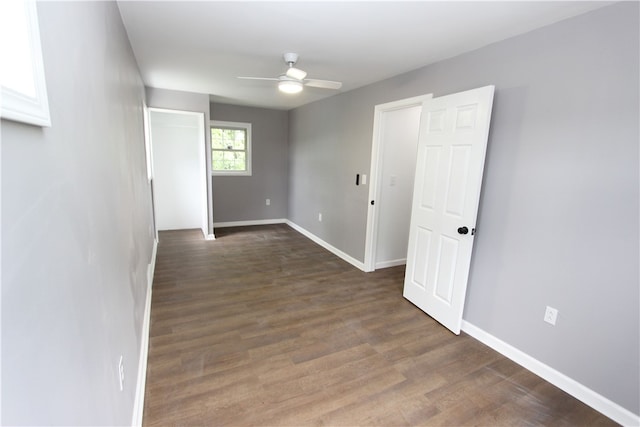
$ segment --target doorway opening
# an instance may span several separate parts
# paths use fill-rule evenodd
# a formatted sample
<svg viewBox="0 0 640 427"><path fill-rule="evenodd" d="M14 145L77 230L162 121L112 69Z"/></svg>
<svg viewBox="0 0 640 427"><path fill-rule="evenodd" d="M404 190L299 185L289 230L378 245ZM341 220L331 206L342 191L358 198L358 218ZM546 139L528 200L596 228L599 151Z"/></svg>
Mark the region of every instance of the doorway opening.
<svg viewBox="0 0 640 427"><path fill-rule="evenodd" d="M365 255L364 268L368 272L383 268L406 264L411 207L418 141L418 134L422 105L424 101L432 98L432 93L378 105L374 109L374 120L369 197L370 202L367 219Z"/></svg>
<svg viewBox="0 0 640 427"><path fill-rule="evenodd" d="M205 122L203 113L153 108L149 108L149 119L152 160L154 213L157 230L200 229L205 238L209 238L208 225L207 179L208 175L205 141Z"/></svg>

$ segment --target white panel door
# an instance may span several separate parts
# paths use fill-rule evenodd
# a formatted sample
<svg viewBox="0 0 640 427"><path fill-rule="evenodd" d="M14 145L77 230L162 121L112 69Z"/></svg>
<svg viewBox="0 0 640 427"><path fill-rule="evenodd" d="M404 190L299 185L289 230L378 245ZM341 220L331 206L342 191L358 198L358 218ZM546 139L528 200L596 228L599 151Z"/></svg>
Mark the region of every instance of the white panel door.
<svg viewBox="0 0 640 427"><path fill-rule="evenodd" d="M205 237L207 234L207 213L206 168L203 114L179 111L150 109L151 145L152 145L154 202L158 230L193 229L201 228Z"/></svg>
<svg viewBox="0 0 640 427"><path fill-rule="evenodd" d="M455 333L459 335L473 244L494 91L493 85L424 101L421 119L409 238L409 243L403 296Z"/></svg>

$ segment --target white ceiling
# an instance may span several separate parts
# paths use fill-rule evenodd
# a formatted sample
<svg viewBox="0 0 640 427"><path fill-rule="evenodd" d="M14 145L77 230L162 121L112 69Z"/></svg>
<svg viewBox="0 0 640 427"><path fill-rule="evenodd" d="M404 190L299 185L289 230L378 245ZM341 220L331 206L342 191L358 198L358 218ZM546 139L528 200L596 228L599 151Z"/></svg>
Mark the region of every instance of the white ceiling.
<svg viewBox="0 0 640 427"><path fill-rule="evenodd" d="M378 1L335 2L207 1L119 1L118 5L145 84L154 87L210 94L213 101L234 104L280 109L289 109L394 76L606 5L611 2L548 1L544 2ZM297 52L300 56L297 67L307 71L309 78L343 81L343 87L338 91L306 87L300 95L286 95L277 91L276 82L241 80L237 76L278 77L286 68L282 56L286 52Z"/></svg>

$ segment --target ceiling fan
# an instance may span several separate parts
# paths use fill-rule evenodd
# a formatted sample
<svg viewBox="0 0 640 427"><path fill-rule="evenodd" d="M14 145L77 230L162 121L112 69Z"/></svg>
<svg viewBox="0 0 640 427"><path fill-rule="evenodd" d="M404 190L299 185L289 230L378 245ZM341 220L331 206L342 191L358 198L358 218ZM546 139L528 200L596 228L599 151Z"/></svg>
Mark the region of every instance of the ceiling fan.
<svg viewBox="0 0 640 427"><path fill-rule="evenodd" d="M284 60L288 67L285 73L277 77L237 77L241 79L263 80L278 81L278 87L280 91L292 94L301 92L305 86L336 90L341 88L342 84L341 82L327 80L311 79L306 78L307 74L305 71L294 67L298 59L298 54L294 53L284 53Z"/></svg>

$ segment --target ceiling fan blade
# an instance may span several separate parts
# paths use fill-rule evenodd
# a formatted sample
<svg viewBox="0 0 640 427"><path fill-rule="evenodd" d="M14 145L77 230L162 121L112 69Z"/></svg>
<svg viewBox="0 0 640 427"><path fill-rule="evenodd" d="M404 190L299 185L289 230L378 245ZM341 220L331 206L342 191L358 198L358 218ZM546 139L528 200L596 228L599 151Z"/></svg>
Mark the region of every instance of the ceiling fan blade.
<svg viewBox="0 0 640 427"><path fill-rule="evenodd" d="M311 79L306 79L304 82L305 86L314 87L328 89L332 89L336 90L341 88L342 84L341 82L325 80Z"/></svg>
<svg viewBox="0 0 640 427"><path fill-rule="evenodd" d="M307 73L304 71L300 69L293 67L289 67L286 72L286 76L297 80L302 80L306 77Z"/></svg>
<svg viewBox="0 0 640 427"><path fill-rule="evenodd" d="M259 77L251 77L239 76L236 78L242 79L259 80L263 80L276 81L280 80L279 78L275 78Z"/></svg>

